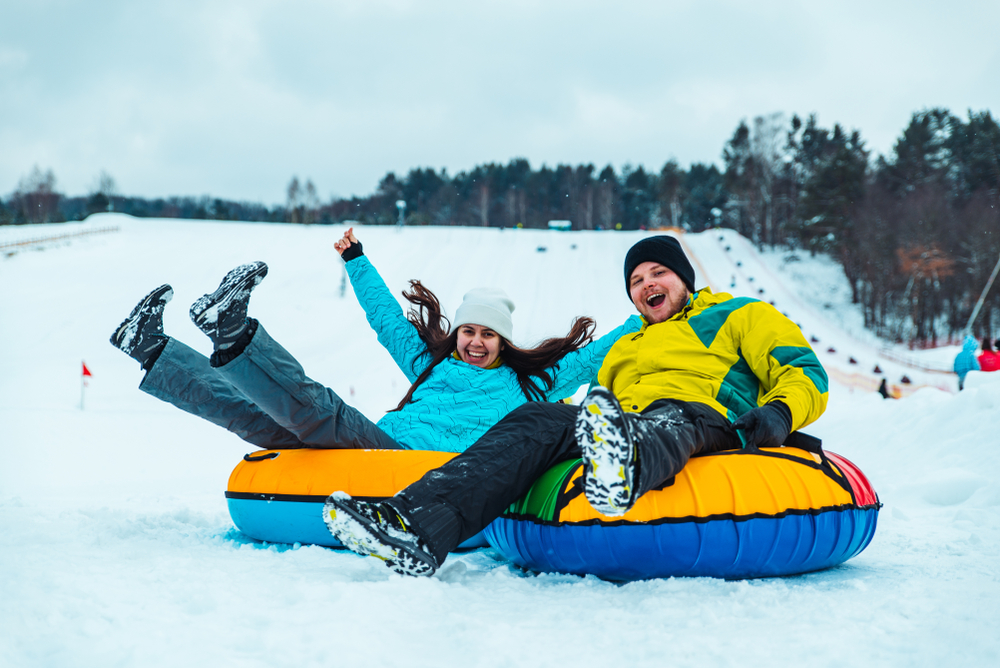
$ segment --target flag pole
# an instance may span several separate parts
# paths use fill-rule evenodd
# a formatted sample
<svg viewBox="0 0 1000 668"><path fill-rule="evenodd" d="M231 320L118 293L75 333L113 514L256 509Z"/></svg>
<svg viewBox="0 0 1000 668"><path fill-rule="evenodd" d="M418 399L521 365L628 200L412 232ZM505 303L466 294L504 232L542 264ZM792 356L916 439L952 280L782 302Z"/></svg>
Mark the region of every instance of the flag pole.
<svg viewBox="0 0 1000 668"><path fill-rule="evenodd" d="M81 360L81 382L80 405L80 411L84 410L85 404L85 389L87 386L87 377L92 375L86 365L85 361Z"/></svg>
<svg viewBox="0 0 1000 668"><path fill-rule="evenodd" d="M965 328L965 334L971 335L974 322L979 313L987 294L992 286L995 279L1000 271L1000 257L998 260L985 287L980 296L969 319Z"/></svg>

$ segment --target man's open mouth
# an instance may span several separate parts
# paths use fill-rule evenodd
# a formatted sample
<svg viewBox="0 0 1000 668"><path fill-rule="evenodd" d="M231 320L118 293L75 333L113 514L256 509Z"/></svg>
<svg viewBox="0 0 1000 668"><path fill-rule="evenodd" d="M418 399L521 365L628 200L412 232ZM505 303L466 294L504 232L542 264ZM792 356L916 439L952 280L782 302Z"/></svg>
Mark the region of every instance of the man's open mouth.
<svg viewBox="0 0 1000 668"><path fill-rule="evenodd" d="M666 298L664 294L660 293L656 293L651 295L646 298L646 303L653 308L657 308L662 305Z"/></svg>

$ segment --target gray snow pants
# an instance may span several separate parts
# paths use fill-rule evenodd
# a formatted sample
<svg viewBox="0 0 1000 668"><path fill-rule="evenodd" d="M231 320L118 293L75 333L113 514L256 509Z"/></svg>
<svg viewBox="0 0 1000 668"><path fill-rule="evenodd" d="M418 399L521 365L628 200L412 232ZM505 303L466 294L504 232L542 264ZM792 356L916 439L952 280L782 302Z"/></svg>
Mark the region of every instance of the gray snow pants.
<svg viewBox="0 0 1000 668"><path fill-rule="evenodd" d="M161 354L140 384L140 389L185 411L218 425L260 448L401 449L400 445L357 410L347 404L331 390L307 377L301 365L259 325L252 340L238 357L221 367L212 367L208 358L171 337Z"/></svg>

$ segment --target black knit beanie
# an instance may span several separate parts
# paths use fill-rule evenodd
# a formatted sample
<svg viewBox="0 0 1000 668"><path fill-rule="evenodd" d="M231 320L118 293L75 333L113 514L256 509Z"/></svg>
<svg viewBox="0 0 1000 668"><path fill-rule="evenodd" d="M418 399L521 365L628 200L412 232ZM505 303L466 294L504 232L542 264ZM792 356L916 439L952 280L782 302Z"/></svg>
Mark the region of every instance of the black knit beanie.
<svg viewBox="0 0 1000 668"><path fill-rule="evenodd" d="M695 292L695 272L679 243L674 237L662 235L644 239L633 245L626 255L624 266L624 274L626 291L630 296L630 280L632 273L638 265L648 261L658 263L674 271L683 282L690 292Z"/></svg>

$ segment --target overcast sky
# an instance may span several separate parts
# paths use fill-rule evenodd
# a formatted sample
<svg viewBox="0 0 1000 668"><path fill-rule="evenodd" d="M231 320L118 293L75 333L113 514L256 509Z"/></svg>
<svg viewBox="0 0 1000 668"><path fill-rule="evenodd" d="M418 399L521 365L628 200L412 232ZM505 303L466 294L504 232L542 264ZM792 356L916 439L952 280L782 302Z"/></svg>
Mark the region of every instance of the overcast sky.
<svg viewBox="0 0 1000 668"><path fill-rule="evenodd" d="M75 196L92 191L102 170L114 177L120 194L144 196L199 195L281 204L292 175L313 180L322 198L370 194L389 170L401 176L414 167L446 168L451 175L484 163L526 157L536 169L543 164L641 165L657 172L669 158L686 167L695 162L716 162L740 120L777 112L817 115L821 126L858 129L873 152L887 154L915 111L940 105L965 118L967 110L1000 112L1000 1L667 1L282 0L0 0L0 196L9 195L34 166L55 171L58 191Z"/></svg>

